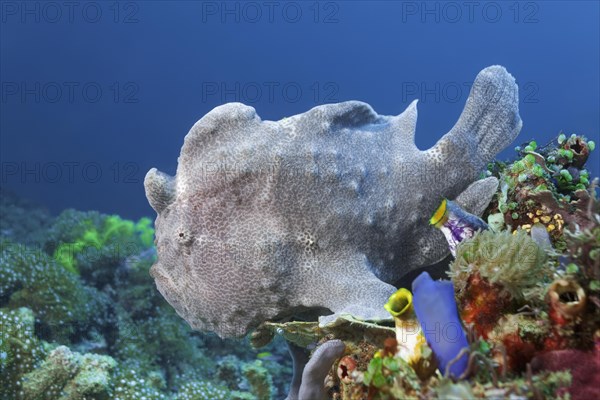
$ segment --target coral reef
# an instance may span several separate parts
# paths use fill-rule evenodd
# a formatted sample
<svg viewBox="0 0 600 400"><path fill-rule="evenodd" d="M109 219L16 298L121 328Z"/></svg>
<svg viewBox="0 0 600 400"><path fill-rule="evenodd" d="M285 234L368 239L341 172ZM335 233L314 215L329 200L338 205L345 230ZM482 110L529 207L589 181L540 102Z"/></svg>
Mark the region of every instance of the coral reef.
<svg viewBox="0 0 600 400"><path fill-rule="evenodd" d="M27 307L34 311L40 337L49 340L65 341L73 336L103 324L107 317L107 309L106 298L95 289L84 285L77 276L68 273L47 254L38 248L10 242L0 238L0 306L12 309L20 307Z"/></svg>
<svg viewBox="0 0 600 400"><path fill-rule="evenodd" d="M232 327L239 323L239 335L261 320L246 340L222 339L216 335L194 331L158 293L148 272L157 258L151 221L145 217L136 222L92 211L66 210L56 218L11 194L0 190L0 398L10 400L189 400L224 399L240 400L297 399L373 400L378 399L534 399L555 398L588 399L600 397L600 205L596 192L598 183L585 172L585 160L596 144L580 135L562 135L555 142L541 148L529 141L514 162L490 164L484 176L442 207L434 222L442 225L453 218L477 223L468 235L456 235L449 244L442 233L427 225L427 218L442 198L427 199L432 210L419 209L419 221L429 228L434 252L456 244L456 258L450 265L451 282L434 281L425 272L415 280L411 292L404 287L381 296L381 286L359 281L339 292L334 284L328 296L345 298L339 302L354 302L361 290L377 292L365 306L392 317L366 320L346 306L339 312L321 297L296 298L299 292L289 280L310 273L317 284L330 264L321 269L295 270L280 283L272 280L290 272L273 263L274 277L264 278L262 268L248 270L252 277L236 277L248 286L259 281L267 291L225 292L230 306L222 309ZM413 106L399 117L379 117L363 104L347 103L307 113L331 122L327 133L369 135L368 130L394 123L406 127L417 115ZM346 248L325 251L332 242L307 229L299 240L302 253L317 263L350 251L361 251L363 264L375 261L367 243L349 243ZM190 237L200 242L205 239L178 218L159 217L159 232L183 232L183 268L196 261L209 272L211 267L186 244ZM165 212L174 201L182 201L172 179L156 173L149 181L152 206ZM282 241L223 262L227 265L275 254L279 260L290 256L288 237L275 236ZM276 123L253 121L261 127L304 128L305 114ZM322 284L361 278L361 273L324 280ZM284 299L297 302L274 306L278 298L272 293L285 289ZM436 148L444 153L458 145L447 138ZM478 114L472 98L461 120ZM173 249L159 239L157 252L161 257ZM286 341L292 355L294 375L289 386L292 367L283 347ZM226 243L222 257L239 248L239 243ZM393 214L373 215L379 228ZM313 268L313 264L293 259L293 268ZM340 258L332 268L341 273L347 258ZM487 150L472 166L490 158L495 151ZM385 248L385 234L369 238ZM347 107L334 118L316 114L338 110ZM254 194L266 201L277 190ZM339 214L351 220L362 217L343 210ZM462 213L466 210L485 219L489 230L480 220ZM231 276L226 274L206 284L214 285ZM379 266L362 271L376 277ZM251 309L266 304L272 307L264 312ZM228 132L238 132L240 126L227 126ZM196 136L185 140L191 150ZM513 127L515 114L505 116ZM252 296L259 293L267 298L256 301ZM269 229L282 226L270 220ZM243 192L231 194L244 200ZM264 244L266 235L256 239Z"/></svg>
<svg viewBox="0 0 600 400"><path fill-rule="evenodd" d="M132 221L122 219L115 215L108 216L93 212L81 212L74 210L66 210L57 217L47 235L44 244L44 250L53 255L54 259L68 270L75 273L84 275L85 278L96 281L99 285L111 277L98 277L98 271L105 271L108 269L98 267L110 265L116 266L126 258L138 255L142 250L152 246L154 232L149 218L142 218L136 224Z"/></svg>
<svg viewBox="0 0 600 400"><path fill-rule="evenodd" d="M595 143L580 135L573 134L568 138L562 133L556 139L539 149L535 140L516 148L521 158L515 161L508 166L504 163L489 164L487 174L500 178L501 189L483 217L495 219L499 215L503 215L503 226L512 231L520 227L528 232L534 224L542 224L549 232L554 247L564 251L564 232L566 226L573 230L577 227L584 228L593 224L589 214L588 207L595 207L595 213L600 212L600 206L592 202L588 192L591 182L588 172L584 167L589 154L595 147Z"/></svg>
<svg viewBox="0 0 600 400"><path fill-rule="evenodd" d="M449 274L455 286L457 299L460 306L462 319L468 324L474 323L476 331L484 337L497 322L498 316L505 312L513 312L527 303L539 304L543 299L544 283L549 283L552 278L551 270L547 262L547 255L523 229L512 234L505 231L497 233L490 231L483 231L458 246L456 259L451 264Z"/></svg>
<svg viewBox="0 0 600 400"><path fill-rule="evenodd" d="M511 298L519 299L523 298L532 299L542 291L536 290L541 284L551 279L551 272L547 262L547 255L525 231L519 231L512 234L505 232L496 233L489 231L482 231L459 245L456 258L450 267L450 275L455 285L459 300L469 289L469 277L477 275L492 285L500 285L502 291L507 293Z"/></svg>
<svg viewBox="0 0 600 400"><path fill-rule="evenodd" d="M571 372L572 380L568 386L560 388L556 393L559 396L565 396L569 395L573 400L584 400L598 398L600 397L600 376L597 371L600 371L600 342L596 342L594 349L587 351L575 350L573 349L552 351L538 355L532 362L532 368L535 370L558 371L562 371L566 370Z"/></svg>
<svg viewBox="0 0 600 400"><path fill-rule="evenodd" d="M234 399L281 398L285 396L291 373L291 363L287 360L285 346L280 338L267 346L258 366L258 352L251 347L248 341L223 341L215 336L193 332L157 292L148 271L156 257L150 238L152 227L148 218L135 222L99 213L67 210L56 218L50 218L43 224L31 223L24 226L35 226L36 231L22 237L6 231L0 238L0 397L8 400L37 399L119 399L123 400L156 399ZM236 368L237 379L230 380L228 385L213 375L227 353ZM83 247L66 257L55 250L83 241L91 248L87 250ZM8 200L0 199L1 204L22 204L12 197ZM39 213L31 211L32 218L37 220Z"/></svg>
<svg viewBox="0 0 600 400"><path fill-rule="evenodd" d="M273 388L272 379L267 369L265 369L261 360L255 360L254 363L249 363L243 366L242 371L250 386L250 391L255 395L257 400L268 400L272 398Z"/></svg>
<svg viewBox="0 0 600 400"><path fill-rule="evenodd" d="M277 121L262 121L253 108L235 102L215 108L196 123L185 138L175 178L151 168L145 179L146 196L158 215L156 220L158 261L150 270L162 295L195 330L213 331L223 337L243 336L264 321L281 319L309 311L322 316L327 309L337 315L322 317L322 326L344 313L366 320L390 319L380 307L396 289L390 285L415 268L436 263L448 255L448 249L440 240L441 234L425 223L442 198L464 198L469 212L476 214L484 209L495 190L495 184L470 186L486 163L513 140L521 129L515 79L501 66L491 66L478 73L462 114L454 127L429 150L419 151L413 141L417 115L416 100L400 115L392 117L379 115L367 104L355 101L318 106L307 112ZM436 184L423 184L434 179Z"/></svg>
<svg viewBox="0 0 600 400"><path fill-rule="evenodd" d="M116 361L108 356L89 354L83 355L71 352L67 346L59 346L51 352L42 364L37 368L23 377L23 393L25 399L45 399L78 400L88 398L92 398L100 400L111 399L111 372L116 366Z"/></svg>
<svg viewBox="0 0 600 400"><path fill-rule="evenodd" d="M252 334L255 343L266 343L274 336L280 336L298 346L310 348L314 343L333 339L342 340L347 349L332 366L325 381L330 398L338 400L370 399L433 399L562 398L585 399L599 397L598 383L600 328L600 216L594 181L585 189L575 186L539 191L532 190L529 176L514 181L514 187L500 186L494 200L485 212L490 229L460 238L455 258L448 272L454 284L433 281L425 274L414 281L413 293L401 288L382 305L395 319L395 330L380 321L376 324L352 319L348 316L338 317L329 325L320 326L315 322L264 323ZM531 218L532 226L505 223L505 211L521 210L522 203L549 213L537 201L537 194L550 193L555 202L563 207L560 218ZM402 333L416 330L412 312L413 307L421 325L420 330L430 344L420 348ZM424 374L412 358L420 352L420 358L432 357L439 365L437 373ZM512 163L503 164L495 170L502 182L506 182L508 172L521 168L522 158ZM535 163L544 163L543 158L558 152L549 148L538 154L529 147L521 157L533 156ZM511 209L500 211L497 204L518 193L525 197ZM460 341L443 331L449 324L461 328L466 327ZM576 137L570 140L581 145L586 143L589 152L594 146ZM432 321L444 319L437 330L428 328ZM549 227L558 220L564 221L560 229ZM442 344L452 349L451 354L443 355ZM552 168L552 161L540 168ZM577 184L588 185L584 178ZM585 167L580 161L576 168ZM296 348L295 353L305 355Z"/></svg>

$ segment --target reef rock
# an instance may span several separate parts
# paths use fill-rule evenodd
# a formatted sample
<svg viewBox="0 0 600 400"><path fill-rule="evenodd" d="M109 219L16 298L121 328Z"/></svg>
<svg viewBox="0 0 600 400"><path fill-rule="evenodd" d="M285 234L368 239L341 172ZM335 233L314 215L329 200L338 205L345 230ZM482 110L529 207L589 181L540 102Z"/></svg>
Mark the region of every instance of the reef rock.
<svg viewBox="0 0 600 400"><path fill-rule="evenodd" d="M428 225L428 219L444 197L452 199L469 212L480 216L497 188L495 177L472 183L488 161L513 141L521 129L516 81L502 66L492 66L479 72L458 123L432 148L421 152L414 143L417 114L416 100L399 116L380 116L366 103L352 101L315 107L307 112L277 121L262 121L253 108L236 102L219 106L200 119L186 136L174 178L151 168L145 179L146 196L158 215L155 226L158 261L150 270L159 290L183 318L195 329L216 331L221 337L242 336L262 322L297 316L321 316L321 324L337 318L327 313L348 314L367 320L390 319L382 306L396 289L391 285L411 270L440 261L449 253L443 234Z"/></svg>

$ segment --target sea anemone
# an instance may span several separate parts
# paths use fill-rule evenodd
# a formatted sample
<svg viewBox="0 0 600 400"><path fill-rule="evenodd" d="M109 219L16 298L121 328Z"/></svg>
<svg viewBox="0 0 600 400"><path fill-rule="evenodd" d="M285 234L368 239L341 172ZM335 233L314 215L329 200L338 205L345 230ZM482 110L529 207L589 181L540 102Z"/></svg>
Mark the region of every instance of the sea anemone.
<svg viewBox="0 0 600 400"><path fill-rule="evenodd" d="M551 271L547 263L547 255L526 232L520 230L515 233L483 231L478 233L472 238L461 243L457 249L457 255L455 260L451 265L449 274L456 288L459 300L465 297L472 289L468 286L469 278L477 274L487 284L509 294L512 299L521 300L532 300L541 296L542 288L541 284L550 280Z"/></svg>

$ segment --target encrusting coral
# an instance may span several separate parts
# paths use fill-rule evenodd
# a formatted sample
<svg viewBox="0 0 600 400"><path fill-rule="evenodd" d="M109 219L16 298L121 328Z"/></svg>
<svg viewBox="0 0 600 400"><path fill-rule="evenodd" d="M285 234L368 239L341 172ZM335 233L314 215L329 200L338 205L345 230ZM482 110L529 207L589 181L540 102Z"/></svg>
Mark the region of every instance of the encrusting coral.
<svg viewBox="0 0 600 400"><path fill-rule="evenodd" d="M23 377L23 388L24 398L31 399L44 399L77 400L88 398L92 398L100 400L107 400L111 398L111 372L117 365L116 361L108 356L92 354L82 355L78 353L71 352L67 346L59 346L51 352L43 363L36 369Z"/></svg>

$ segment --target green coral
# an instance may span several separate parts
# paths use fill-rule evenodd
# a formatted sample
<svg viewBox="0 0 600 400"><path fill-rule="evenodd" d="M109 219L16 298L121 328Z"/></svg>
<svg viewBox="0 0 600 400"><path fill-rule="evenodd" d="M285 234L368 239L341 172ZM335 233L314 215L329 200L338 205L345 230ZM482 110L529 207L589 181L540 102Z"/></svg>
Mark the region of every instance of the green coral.
<svg viewBox="0 0 600 400"><path fill-rule="evenodd" d="M577 203L584 197L591 184L589 173L584 167L590 153L596 145L581 135L568 136L561 134L556 141L540 147L536 142L532 141L525 145L523 151L521 146L517 147L520 158L509 164L496 163L488 165L487 175L494 175L500 179L500 190L484 215L484 219L493 214L502 214L507 228L512 231L521 227L528 231L535 223L540 223L546 227L555 248L564 249L565 244L562 238L563 228L579 217L573 215L578 207Z"/></svg>
<svg viewBox="0 0 600 400"><path fill-rule="evenodd" d="M219 381L229 388L237 388L241 379L240 371L240 367L241 361L237 357L232 355L228 355L218 362L218 366L216 372L216 376Z"/></svg>
<svg viewBox="0 0 600 400"><path fill-rule="evenodd" d="M54 259L71 272L89 274L93 272L98 265L117 264L127 257L135 255L152 246L154 233L150 219L142 218L136 223L132 221L123 219L115 215L105 215L94 212L80 212L73 210L65 210L57 219L53 227L49 232L46 244L46 250L53 255Z"/></svg>
<svg viewBox="0 0 600 400"><path fill-rule="evenodd" d="M519 230L513 234L504 231L496 233L491 231L483 231L460 243L457 249L456 258L452 264L449 272L457 292L463 291L470 275L478 272L482 278L493 284L498 284L502 287L515 299L527 298L532 299L541 294L541 284L550 280L551 274L547 261L547 255L533 240L526 232Z"/></svg>

